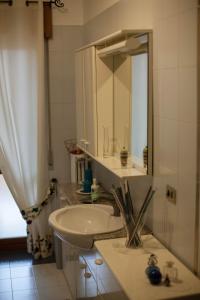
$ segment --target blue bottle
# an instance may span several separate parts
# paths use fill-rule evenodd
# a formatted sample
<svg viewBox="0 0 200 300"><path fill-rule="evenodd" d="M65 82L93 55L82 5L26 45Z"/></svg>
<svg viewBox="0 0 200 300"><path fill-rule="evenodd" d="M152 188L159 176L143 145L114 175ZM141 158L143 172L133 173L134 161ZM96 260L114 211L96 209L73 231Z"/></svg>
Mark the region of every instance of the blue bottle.
<svg viewBox="0 0 200 300"><path fill-rule="evenodd" d="M88 193L92 192L91 191L92 179L92 170L89 168L85 170L84 177L83 188L83 192Z"/></svg>
<svg viewBox="0 0 200 300"><path fill-rule="evenodd" d="M158 266L157 265L157 257L153 254L149 256L148 266L145 271L145 272L151 284L155 285L160 284L160 283L162 279L162 275Z"/></svg>
<svg viewBox="0 0 200 300"><path fill-rule="evenodd" d="M83 192L86 193L90 193L91 191L91 182L88 180L84 180L83 185Z"/></svg>
<svg viewBox="0 0 200 300"><path fill-rule="evenodd" d="M156 267L151 267L150 272L149 270L148 277L149 279L151 284L156 285L160 284L162 279L162 275L158 267L154 266Z"/></svg>

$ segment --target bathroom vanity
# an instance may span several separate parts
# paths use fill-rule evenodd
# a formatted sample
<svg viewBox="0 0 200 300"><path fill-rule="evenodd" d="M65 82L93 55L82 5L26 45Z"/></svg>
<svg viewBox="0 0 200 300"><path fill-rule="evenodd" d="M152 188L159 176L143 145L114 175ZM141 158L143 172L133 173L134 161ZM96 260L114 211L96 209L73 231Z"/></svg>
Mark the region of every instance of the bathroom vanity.
<svg viewBox="0 0 200 300"><path fill-rule="evenodd" d="M95 246L106 262L123 289L130 300L134 300L136 299L141 300L176 299L195 300L200 299L200 280L189 270L169 251L154 237L151 235L145 235L143 238L143 247L138 249L129 249L125 248L125 239L104 240L95 242ZM158 266L162 273L167 261L173 262L178 274L176 282L171 282L171 286L165 286L164 284L156 285L151 285L145 273L149 257L152 253L156 255L158 260Z"/></svg>
<svg viewBox="0 0 200 300"><path fill-rule="evenodd" d="M63 270L71 293L72 299L84 299L119 300L128 300L128 298L108 266L99 253L96 249L88 251L84 251L70 245L64 242L62 246L63 248ZM101 264L100 266L95 262L100 262Z"/></svg>
<svg viewBox="0 0 200 300"><path fill-rule="evenodd" d="M200 280L189 270L152 235L148 234L142 237L143 241L143 247L136 249L129 249L125 247L125 237L108 236L101 240L96 240L92 249L88 250L84 250L62 241L62 266L71 295L71 300L80 299L123 300L137 300L186 299L195 300L200 299ZM157 286L151 285L145 273L149 257L153 252L158 258L158 265L162 273L167 261L172 261L178 272L178 277L176 282L172 282L170 288L162 284ZM62 186L62 192L60 204L61 207L72 204L79 204L83 197L76 193L77 186L74 184L66 184Z"/></svg>
<svg viewBox="0 0 200 300"><path fill-rule="evenodd" d="M142 248L138 249L129 249L125 248L125 238L103 240L95 242L95 248L89 251L84 251L63 242L63 270L67 280L70 290L73 299L129 300L146 300L177 299L196 300L200 299L200 280L196 277L176 258L161 244L151 235L147 235L143 237L144 244ZM172 261L179 272L177 282L172 282L170 288L163 284L157 285L151 285L145 273L147 265L148 259L151 253L156 254L161 272L167 261Z"/></svg>
<svg viewBox="0 0 200 300"><path fill-rule="evenodd" d="M81 299L97 299L106 300L111 299L120 300L124 300L128 299L126 295L108 267L104 260L102 260L102 264L99 265L95 263L95 259L101 259L101 255L94 247L89 250L84 250L69 244L69 243L62 241L62 250L60 254L62 257L62 266L70 292L71 298L70 300ZM76 193L78 185L74 184L63 184L61 188L60 197L60 207L64 207L67 205L78 205L84 202L88 199L88 196L83 196ZM105 235L104 238L113 237L120 237L125 236L125 230L120 230L113 234ZM105 205L109 203L107 199L100 202ZM86 208L87 204L85 204Z"/></svg>

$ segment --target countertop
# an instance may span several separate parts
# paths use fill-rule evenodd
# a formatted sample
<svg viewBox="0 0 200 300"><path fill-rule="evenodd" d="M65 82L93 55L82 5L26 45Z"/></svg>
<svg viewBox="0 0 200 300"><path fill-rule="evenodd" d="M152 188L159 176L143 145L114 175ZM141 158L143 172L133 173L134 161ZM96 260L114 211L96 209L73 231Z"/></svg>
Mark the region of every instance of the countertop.
<svg viewBox="0 0 200 300"><path fill-rule="evenodd" d="M67 205L72 205L81 204L86 202L91 203L91 195L89 194L80 194L80 185L73 183L61 183L63 184L59 184L58 191L59 189L60 207L63 207ZM106 195L108 194L101 186L100 192L101 196L99 200L98 200L93 203L101 204L105 204L110 205L110 202L107 198L106 200Z"/></svg>
<svg viewBox="0 0 200 300"><path fill-rule="evenodd" d="M100 253L101 254L130 300L150 300L173 299L193 299L200 300L200 280L189 270L156 239L151 235L146 235L142 237L143 241L143 247L138 249L129 249L125 247L125 238L119 238L119 236L124 236L124 232L118 232L118 235L114 234L106 237L111 239L105 239L105 237L100 237L104 239L102 240L95 241L95 246ZM178 282L172 283L170 287L167 287L163 285L155 286L151 285L145 273L149 256L153 253L158 257L158 265L162 273L163 268L167 261L172 261L176 264L174 265L178 270ZM60 207L79 204L91 197L86 195L80 195L76 192L80 187L76 184L67 183L69 184L60 184L59 189ZM194 295L198 295L194 298L190 295ZM103 203L102 200L98 203Z"/></svg>
<svg viewBox="0 0 200 300"><path fill-rule="evenodd" d="M200 280L188 269L173 255L157 240L151 235L142 236L143 240L143 247L139 249L129 249L125 248L125 238L96 241L95 246L106 262L130 300L147 300L170 299L200 299ZM158 265L162 273L163 268L167 261L173 261L178 271L178 279L176 283L171 283L171 287L167 287L164 285L151 285L145 273L149 256L153 253L158 257ZM194 298L190 295L196 295Z"/></svg>
<svg viewBox="0 0 200 300"><path fill-rule="evenodd" d="M80 190L80 185L73 183L62 183L58 185L58 190L60 202L60 207L63 207L67 205L74 205L79 204L81 203L83 199L87 199L91 196L89 195L81 195L76 192L79 190Z"/></svg>

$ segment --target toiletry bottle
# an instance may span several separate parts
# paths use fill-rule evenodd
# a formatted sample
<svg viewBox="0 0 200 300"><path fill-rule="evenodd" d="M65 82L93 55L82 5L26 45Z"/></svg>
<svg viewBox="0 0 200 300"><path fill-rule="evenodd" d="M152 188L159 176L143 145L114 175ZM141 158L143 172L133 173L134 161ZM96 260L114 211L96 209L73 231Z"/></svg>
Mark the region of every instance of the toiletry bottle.
<svg viewBox="0 0 200 300"><path fill-rule="evenodd" d="M160 283L162 279L162 275L158 266L157 265L157 257L153 254L151 254L148 261L148 266L145 271L146 274L151 284L155 285L160 284Z"/></svg>
<svg viewBox="0 0 200 300"><path fill-rule="evenodd" d="M96 183L96 178L93 178L93 184L91 186L91 198L93 202L97 200L99 196L98 190L99 192L99 187Z"/></svg>
<svg viewBox="0 0 200 300"><path fill-rule="evenodd" d="M92 178L92 170L89 168L85 170L84 175L83 190L85 193L89 193L91 192Z"/></svg>
<svg viewBox="0 0 200 300"><path fill-rule="evenodd" d="M148 164L148 148L146 145L145 148L143 150L143 162L144 168L147 168Z"/></svg>
<svg viewBox="0 0 200 300"><path fill-rule="evenodd" d="M174 262L170 261L167 261L166 264L163 269L163 274L165 277L168 276L170 281L172 282L176 282L178 278L178 271L176 267L174 267Z"/></svg>
<svg viewBox="0 0 200 300"><path fill-rule="evenodd" d="M84 179L83 186L83 192L86 193L90 193L91 191L91 182L90 181L86 179L85 181Z"/></svg>
<svg viewBox="0 0 200 300"><path fill-rule="evenodd" d="M121 165L122 167L126 167L127 166L128 158L128 152L126 148L124 146L120 152L120 157Z"/></svg>

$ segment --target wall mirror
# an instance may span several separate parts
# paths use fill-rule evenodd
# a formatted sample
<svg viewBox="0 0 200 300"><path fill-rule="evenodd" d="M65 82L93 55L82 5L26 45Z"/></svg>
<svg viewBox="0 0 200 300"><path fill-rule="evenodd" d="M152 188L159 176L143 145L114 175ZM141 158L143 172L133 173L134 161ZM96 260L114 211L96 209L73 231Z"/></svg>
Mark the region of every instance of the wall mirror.
<svg viewBox="0 0 200 300"><path fill-rule="evenodd" d="M108 149L107 144L110 138L112 146L111 153L112 156L119 156L120 151L125 147L129 153L129 165L135 166L142 169L145 174L153 175L153 157L152 110L152 32L138 31L130 36L102 47L98 50L98 54L101 60L110 67L112 64L112 82L113 86L112 93L113 100L112 113L112 127L109 131L107 127L103 128L103 147Z"/></svg>

